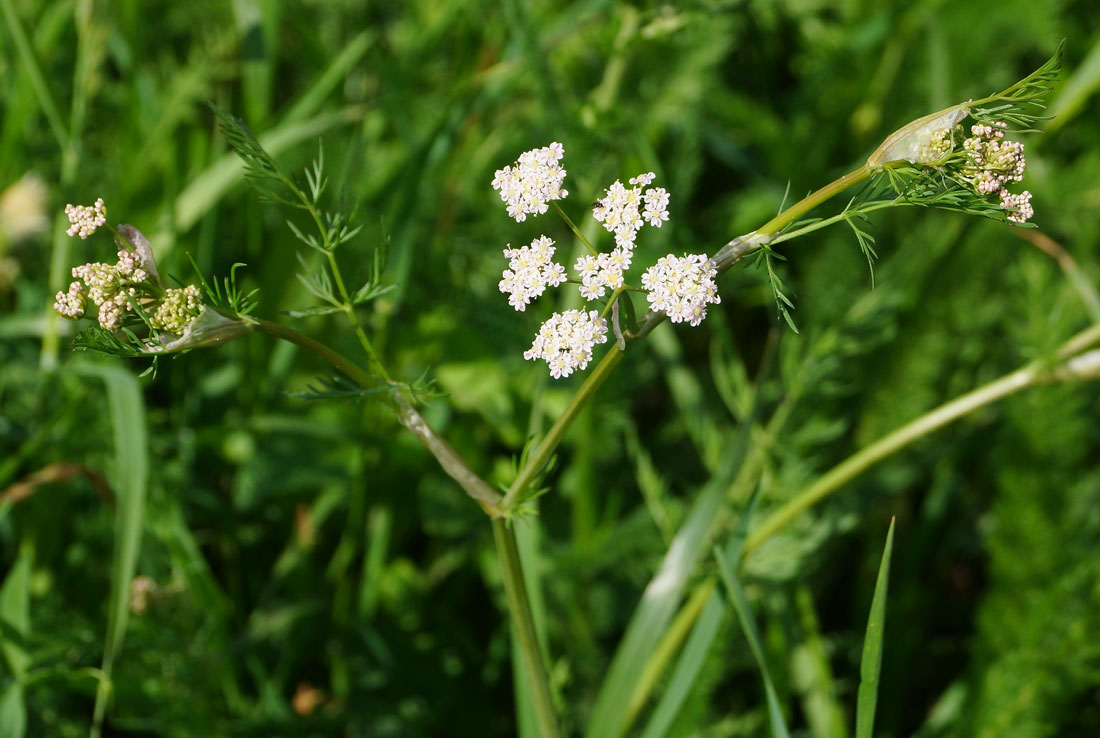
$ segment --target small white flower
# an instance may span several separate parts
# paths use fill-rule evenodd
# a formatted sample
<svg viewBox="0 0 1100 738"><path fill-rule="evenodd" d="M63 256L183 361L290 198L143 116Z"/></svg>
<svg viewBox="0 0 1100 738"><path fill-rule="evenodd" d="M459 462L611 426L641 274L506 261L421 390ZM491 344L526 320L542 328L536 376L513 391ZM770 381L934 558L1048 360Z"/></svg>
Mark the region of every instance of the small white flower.
<svg viewBox="0 0 1100 738"><path fill-rule="evenodd" d="M525 221L527 214L544 214L548 208L548 202L565 198L569 193L561 188L567 173L558 163L565 153L561 143L553 142L549 146L524 152L514 164L496 171L491 186L499 192L502 201L506 203L508 214L518 222Z"/></svg>
<svg viewBox="0 0 1100 738"><path fill-rule="evenodd" d="M542 294L547 286L557 286L566 281L564 266L551 262L555 252L554 241L546 236L542 236L532 241L530 245L516 249L508 248L504 250L504 254L509 260L509 267L503 271L498 287L501 292L509 295L509 304L518 311L524 311L527 304Z"/></svg>
<svg viewBox="0 0 1100 738"><path fill-rule="evenodd" d="M593 208L593 217L602 224L606 230L614 234L617 248L629 253L633 249L638 232L647 222L657 227L668 220L667 206L670 197L664 188L653 188L643 192L642 188L649 185L656 176L651 171L628 180L633 187L627 188L618 179L606 189L604 198L598 201ZM644 205L644 211L640 208Z"/></svg>
<svg viewBox="0 0 1100 738"><path fill-rule="evenodd" d="M562 313L556 313L541 326L530 349L523 354L526 360L542 359L547 362L552 378L568 377L575 369L584 370L591 359L594 346L606 342L607 324L595 311L568 310Z"/></svg>
<svg viewBox="0 0 1100 738"><path fill-rule="evenodd" d="M667 222L669 215L667 209L669 199L669 195L664 188L654 188L647 191L644 196L645 206L643 216L647 223L655 227L660 228L663 222Z"/></svg>
<svg viewBox="0 0 1100 738"><path fill-rule="evenodd" d="M687 322L696 327L706 316L706 305L720 303L715 281L717 270L715 263L704 254L689 254L681 259L669 254L661 259L642 275L642 285L647 291L647 298L653 309L663 312L675 323Z"/></svg>
<svg viewBox="0 0 1100 738"><path fill-rule="evenodd" d="M65 232L70 236L78 236L82 239L85 239L94 233L98 228L106 223L106 209L103 199L99 198L92 206L76 206L69 204L65 206L65 212L72 226Z"/></svg>

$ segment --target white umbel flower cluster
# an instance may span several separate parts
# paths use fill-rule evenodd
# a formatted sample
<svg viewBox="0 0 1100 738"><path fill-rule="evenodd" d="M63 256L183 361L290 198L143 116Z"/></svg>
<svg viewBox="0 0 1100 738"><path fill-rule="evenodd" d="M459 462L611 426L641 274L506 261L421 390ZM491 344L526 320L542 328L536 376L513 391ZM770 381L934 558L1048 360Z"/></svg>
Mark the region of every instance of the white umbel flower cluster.
<svg viewBox="0 0 1100 738"><path fill-rule="evenodd" d="M578 258L573 268L580 274L582 283L579 289L581 295L588 301L602 297L607 289L620 289L624 283L624 272L631 266L633 251L616 247L609 253L601 253L595 256L585 255Z"/></svg>
<svg viewBox="0 0 1100 738"><path fill-rule="evenodd" d="M656 178L652 171L629 179L629 189L618 180L606 189L604 198L596 202L593 208L593 215L597 221L601 222L606 230L614 234L617 247L625 251L632 251L639 230L647 223L658 228L668 220L669 193L663 188L657 187L642 191Z"/></svg>
<svg viewBox="0 0 1100 738"><path fill-rule="evenodd" d="M503 271L498 287L501 292L509 295L509 304L518 311L524 311L531 300L541 296L547 286L557 286L566 281L565 271L563 266L552 261L555 252L554 241L548 237L542 236L532 241L530 245L516 249L506 248L503 253L509 260L509 267Z"/></svg>
<svg viewBox="0 0 1100 738"><path fill-rule="evenodd" d="M71 204L66 205L65 212L72 226L65 232L71 237L78 236L83 240L91 235L100 227L106 223L106 210L103 198L98 198L93 206L75 206Z"/></svg>
<svg viewBox="0 0 1100 738"><path fill-rule="evenodd" d="M502 201L506 203L508 214L518 222L525 221L527 214L541 214L547 211L549 202L565 198L569 193L561 188L567 173L558 163L564 155L563 144L555 142L548 146L524 152L514 164L496 171L491 185L499 192Z"/></svg>
<svg viewBox="0 0 1100 738"><path fill-rule="evenodd" d="M530 349L523 354L526 360L544 359L549 366L551 376L555 379L568 376L575 370L584 370L591 359L594 346L606 342L607 322L594 311L569 310L561 313L556 313L541 326Z"/></svg>
<svg viewBox="0 0 1100 738"><path fill-rule="evenodd" d="M707 315L706 305L720 303L715 280L718 271L715 263L704 254L690 254L680 259L670 254L660 259L642 275L642 285L647 291L647 298L653 309L664 312L673 323L687 322L694 326L698 326Z"/></svg>

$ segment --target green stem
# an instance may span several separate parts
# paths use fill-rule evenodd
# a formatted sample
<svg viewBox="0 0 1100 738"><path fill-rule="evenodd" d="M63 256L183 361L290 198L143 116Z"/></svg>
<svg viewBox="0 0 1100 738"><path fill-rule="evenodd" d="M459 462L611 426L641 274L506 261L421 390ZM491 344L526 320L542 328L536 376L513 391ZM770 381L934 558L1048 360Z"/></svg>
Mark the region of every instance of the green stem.
<svg viewBox="0 0 1100 738"><path fill-rule="evenodd" d="M784 228L812 209L846 189L867 179L872 175L872 169L865 164L859 168L846 174L807 196L797 203L770 220L754 232L761 235L772 235L778 233Z"/></svg>
<svg viewBox="0 0 1100 738"><path fill-rule="evenodd" d="M501 506L504 511L511 512L521 496L544 466L551 456L575 418L585 404L602 384L621 360L624 352L614 346L604 356L597 367L587 377L570 401L564 412L560 415L517 476L504 497Z"/></svg>
<svg viewBox="0 0 1100 738"><path fill-rule="evenodd" d="M585 247L592 256L599 256L598 252L569 217L560 207L556 202L550 202L555 210Z"/></svg>
<svg viewBox="0 0 1100 738"><path fill-rule="evenodd" d="M516 636L526 669L527 679L531 687L536 721L541 738L559 738L561 734L553 704L548 677L538 640L521 565L515 534L510 522L495 517L492 522L495 543L501 566L504 586Z"/></svg>
<svg viewBox="0 0 1100 738"><path fill-rule="evenodd" d="M838 464L770 515L746 540L743 555L748 555L810 508L879 461L921 438L976 410L991 404L1022 390L1051 380L1055 375L1041 362L1032 362L1026 366L1001 377L938 407L890 433ZM1100 325L1094 325L1063 344L1058 353L1059 358L1065 359L1100 340Z"/></svg>
<svg viewBox="0 0 1100 738"><path fill-rule="evenodd" d="M285 326L258 318L248 318L258 330L306 349L334 367L364 388L375 388L389 383L393 392L382 393L380 397L395 413L402 424L413 433L436 459L442 469L490 516L499 516L501 496L472 470L461 456L440 436L434 431L400 390L401 385L381 380L338 352L308 336Z"/></svg>

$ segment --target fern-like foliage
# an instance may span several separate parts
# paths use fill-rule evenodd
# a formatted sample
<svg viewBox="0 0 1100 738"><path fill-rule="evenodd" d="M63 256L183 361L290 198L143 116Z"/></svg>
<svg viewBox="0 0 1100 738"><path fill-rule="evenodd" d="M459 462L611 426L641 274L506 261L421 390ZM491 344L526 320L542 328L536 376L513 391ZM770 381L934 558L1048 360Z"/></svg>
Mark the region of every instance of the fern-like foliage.
<svg viewBox="0 0 1100 738"><path fill-rule="evenodd" d="M1001 92L976 102L970 109L970 114L979 121L988 124L1004 123L1011 128L1020 132L1035 132L1034 123L1050 118L1042 114L1046 107L1043 102L1051 90L1060 73L1065 43L1064 38L1054 55L1028 76Z"/></svg>

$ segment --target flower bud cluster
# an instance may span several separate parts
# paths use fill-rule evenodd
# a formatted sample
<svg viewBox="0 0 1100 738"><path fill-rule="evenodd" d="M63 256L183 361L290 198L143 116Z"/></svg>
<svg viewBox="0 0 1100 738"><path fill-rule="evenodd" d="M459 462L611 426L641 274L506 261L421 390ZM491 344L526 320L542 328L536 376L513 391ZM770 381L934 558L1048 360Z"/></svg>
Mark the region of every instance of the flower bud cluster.
<svg viewBox="0 0 1100 738"><path fill-rule="evenodd" d="M1026 158L1024 154L1024 145L1020 142L1004 140L1006 124L999 122L993 125L977 124L971 127L971 136L963 141L963 149L966 155L966 161L962 168L962 175L982 196L996 193L1000 196L1002 208L1009 212L1008 220L1022 224L1032 217L1034 212L1030 202L1031 194L1026 191L1018 195L1010 193L1004 186L1008 183L1022 181L1026 170Z"/></svg>
<svg viewBox="0 0 1100 738"><path fill-rule="evenodd" d="M99 198L92 206L76 206L69 204L64 208L71 226L66 232L70 237L77 236L84 240L91 235L100 227L106 223L106 209L103 199Z"/></svg>
<svg viewBox="0 0 1100 738"><path fill-rule="evenodd" d="M681 259L670 254L660 259L642 275L642 286L648 291L647 298L653 309L663 312L675 323L687 322L696 327L706 316L706 305L720 303L716 285L717 267L705 254L689 254Z"/></svg>
<svg viewBox="0 0 1100 738"><path fill-rule="evenodd" d="M944 127L932 131L928 139L921 143L915 160L917 164L928 166L940 161L953 150L952 128Z"/></svg>
<svg viewBox="0 0 1100 738"><path fill-rule="evenodd" d="M565 198L569 193L561 187L567 173L558 163L565 153L562 144L555 142L548 146L524 152L514 164L496 171L491 185L499 192L502 201L506 203L508 214L518 222L525 221L527 214L544 214L548 208L548 202Z"/></svg>
<svg viewBox="0 0 1100 738"><path fill-rule="evenodd" d="M68 292L57 292L55 299L54 308L60 315L72 319L76 319L82 317L85 311L85 302L86 298L82 283L78 281L75 281L70 284Z"/></svg>
<svg viewBox="0 0 1100 738"><path fill-rule="evenodd" d="M566 281L564 266L551 261L555 252L554 241L546 236L542 236L532 241L530 245L516 249L506 248L503 253L510 260L508 269L504 270L498 287L501 292L509 295L509 304L518 311L524 311L531 300L540 296L547 286L557 286Z"/></svg>
<svg viewBox="0 0 1100 738"><path fill-rule="evenodd" d="M1030 201L1032 197L1030 191L1025 191L1019 194L1012 194L1003 188L999 194L1000 196L1002 209L1008 212L1007 220L1017 223L1022 224L1029 220L1034 215L1034 211Z"/></svg>
<svg viewBox="0 0 1100 738"><path fill-rule="evenodd" d="M530 349L523 354L526 360L546 360L552 378L568 377L574 370L584 370L591 359L594 346L606 342L607 322L594 311L568 310L554 315L543 323Z"/></svg>
<svg viewBox="0 0 1100 738"><path fill-rule="evenodd" d="M121 325L125 312L131 309L130 298L137 295L137 286L149 276L135 255L125 250L119 250L119 262L114 265L98 262L85 264L72 269L72 276L82 281L71 283L68 294L58 292L54 306L62 316L73 318L80 317L84 311L84 304L77 311L75 304L78 295L83 298L82 282L87 288L87 297L97 308L99 325L107 330L116 331Z"/></svg>
<svg viewBox="0 0 1100 738"><path fill-rule="evenodd" d="M205 308L202 302L200 290L194 285L189 285L184 288L168 288L151 316L149 322L156 329L176 334L182 334L193 321L202 314Z"/></svg>
<svg viewBox="0 0 1100 738"><path fill-rule="evenodd" d="M1007 182L1018 182L1023 179L1026 166L1023 143L1013 141L1004 141L1004 124L995 126L980 124L971 127L972 136L964 140L963 148L968 158L963 168L963 176L968 179L980 194L992 194L1002 189Z"/></svg>

